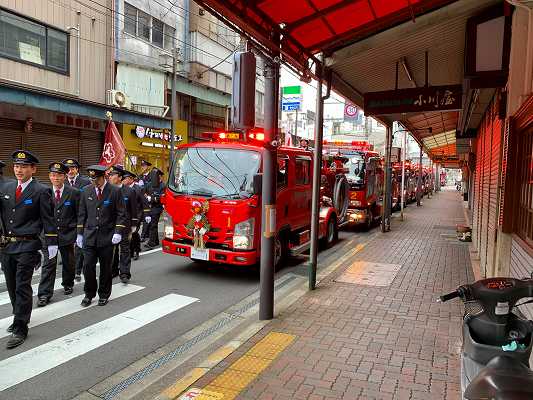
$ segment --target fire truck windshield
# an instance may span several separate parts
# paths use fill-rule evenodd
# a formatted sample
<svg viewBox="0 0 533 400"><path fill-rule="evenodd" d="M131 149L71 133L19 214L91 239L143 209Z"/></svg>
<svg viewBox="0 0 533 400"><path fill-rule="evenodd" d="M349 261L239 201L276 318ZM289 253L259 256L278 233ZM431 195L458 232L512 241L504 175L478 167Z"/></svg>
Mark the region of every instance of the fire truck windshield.
<svg viewBox="0 0 533 400"><path fill-rule="evenodd" d="M260 164L260 154L257 152L239 149L191 147L177 150L174 166L169 182L169 188L176 193L208 197L227 198L248 198L253 194L252 184L254 175L258 172Z"/></svg>
<svg viewBox="0 0 533 400"><path fill-rule="evenodd" d="M361 155L357 154L355 155L349 155L349 160L346 166L349 171L346 176L347 176L348 180L354 183L359 184L363 184L365 175L365 160Z"/></svg>

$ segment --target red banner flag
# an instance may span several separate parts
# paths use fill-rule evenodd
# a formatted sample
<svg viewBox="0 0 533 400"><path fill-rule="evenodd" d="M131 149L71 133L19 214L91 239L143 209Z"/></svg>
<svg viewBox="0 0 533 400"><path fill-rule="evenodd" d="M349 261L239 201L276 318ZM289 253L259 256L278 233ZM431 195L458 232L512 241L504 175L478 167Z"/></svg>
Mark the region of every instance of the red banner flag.
<svg viewBox="0 0 533 400"><path fill-rule="evenodd" d="M99 164L104 166L123 165L125 157L126 151L123 141L113 121L111 119L107 125L105 133L105 138L104 145Z"/></svg>

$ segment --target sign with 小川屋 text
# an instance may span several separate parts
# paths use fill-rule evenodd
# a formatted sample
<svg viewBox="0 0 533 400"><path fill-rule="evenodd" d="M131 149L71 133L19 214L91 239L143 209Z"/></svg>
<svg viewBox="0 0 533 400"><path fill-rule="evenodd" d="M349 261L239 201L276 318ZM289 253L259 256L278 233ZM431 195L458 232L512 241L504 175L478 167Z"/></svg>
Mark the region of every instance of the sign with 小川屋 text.
<svg viewBox="0 0 533 400"><path fill-rule="evenodd" d="M462 85L447 85L443 86L432 86L426 87L364 93L364 109L365 115L380 115L402 113L453 110L461 109L462 103Z"/></svg>

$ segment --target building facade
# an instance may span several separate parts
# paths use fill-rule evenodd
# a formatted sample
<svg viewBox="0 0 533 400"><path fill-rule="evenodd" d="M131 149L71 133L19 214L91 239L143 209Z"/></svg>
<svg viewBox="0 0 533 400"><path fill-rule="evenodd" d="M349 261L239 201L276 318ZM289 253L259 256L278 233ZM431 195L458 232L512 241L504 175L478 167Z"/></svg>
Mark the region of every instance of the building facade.
<svg viewBox="0 0 533 400"><path fill-rule="evenodd" d="M50 0L35 2L22 2L11 0L0 0L0 134L2 141L0 148L0 159L9 159L10 153L19 148L25 148L36 153L44 166L50 162L67 157L74 157L80 160L82 167L98 162L101 154L106 121L106 111L113 111L113 119L119 123L132 123L150 125L160 128L170 127L169 121L121 107L108 107L108 90L114 86L114 45L112 31L112 13L113 1L106 0L97 5L91 1L69 1L57 2ZM47 168L42 166L37 174L40 179L46 179Z"/></svg>

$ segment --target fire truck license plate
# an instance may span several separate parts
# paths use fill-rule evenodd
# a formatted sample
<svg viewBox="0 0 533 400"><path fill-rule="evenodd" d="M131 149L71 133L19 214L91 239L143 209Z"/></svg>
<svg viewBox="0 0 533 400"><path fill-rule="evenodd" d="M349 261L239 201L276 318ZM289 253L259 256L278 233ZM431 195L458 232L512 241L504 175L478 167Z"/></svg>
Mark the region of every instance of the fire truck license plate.
<svg viewBox="0 0 533 400"><path fill-rule="evenodd" d="M205 261L209 261L209 250L207 249L199 249L192 247L191 250L191 258Z"/></svg>

